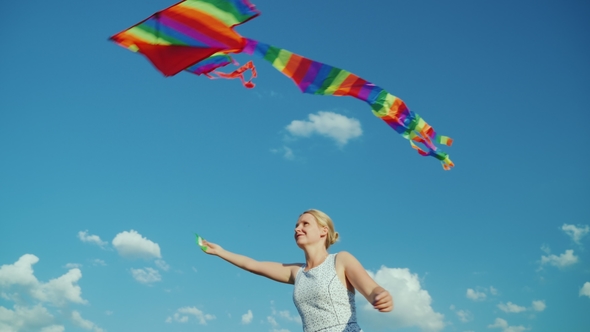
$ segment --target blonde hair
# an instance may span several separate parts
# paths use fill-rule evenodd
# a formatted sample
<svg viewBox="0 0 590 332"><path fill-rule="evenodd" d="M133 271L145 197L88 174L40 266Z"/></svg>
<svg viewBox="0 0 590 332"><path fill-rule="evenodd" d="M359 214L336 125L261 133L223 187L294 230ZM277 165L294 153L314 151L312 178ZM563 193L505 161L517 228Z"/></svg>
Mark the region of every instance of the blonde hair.
<svg viewBox="0 0 590 332"><path fill-rule="evenodd" d="M306 213L311 215L315 218L317 222L320 227L328 227L328 233L326 237L325 244L326 249L327 249L338 240L339 236L338 232L336 232L334 226L333 222L329 216L325 213L319 210L315 209L310 209L304 212L300 215L306 214Z"/></svg>

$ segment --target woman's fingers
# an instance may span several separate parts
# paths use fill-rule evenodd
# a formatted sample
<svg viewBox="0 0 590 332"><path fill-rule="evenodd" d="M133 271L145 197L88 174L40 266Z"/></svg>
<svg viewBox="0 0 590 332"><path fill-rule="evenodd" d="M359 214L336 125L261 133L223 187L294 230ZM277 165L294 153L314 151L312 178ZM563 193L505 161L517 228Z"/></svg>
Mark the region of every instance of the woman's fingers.
<svg viewBox="0 0 590 332"><path fill-rule="evenodd" d="M382 312L388 312L392 310L393 308L393 304L391 301L388 301L374 305L374 308Z"/></svg>
<svg viewBox="0 0 590 332"><path fill-rule="evenodd" d="M386 303L382 303L374 305L374 308L380 310L392 307L392 303L390 302L384 302Z"/></svg>
<svg viewBox="0 0 590 332"><path fill-rule="evenodd" d="M382 312L387 312L392 310L393 308L393 303L391 295L386 291L380 293L375 296L375 299L373 304L374 308Z"/></svg>
<svg viewBox="0 0 590 332"><path fill-rule="evenodd" d="M212 243L208 242L204 240L203 241L203 245L207 247L205 251L205 252L209 254L213 254L215 253L215 249L216 245Z"/></svg>
<svg viewBox="0 0 590 332"><path fill-rule="evenodd" d="M383 302L389 300L387 299L391 300L391 297L388 291L383 291L375 296L374 299L374 304L382 303Z"/></svg>

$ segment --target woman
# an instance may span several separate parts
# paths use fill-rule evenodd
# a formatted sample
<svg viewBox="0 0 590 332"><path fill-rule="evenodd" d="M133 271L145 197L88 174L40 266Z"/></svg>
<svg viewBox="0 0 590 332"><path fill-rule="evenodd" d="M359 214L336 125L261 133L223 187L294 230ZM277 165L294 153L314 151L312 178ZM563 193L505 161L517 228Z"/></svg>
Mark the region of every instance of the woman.
<svg viewBox="0 0 590 332"><path fill-rule="evenodd" d="M224 250L221 246L205 241L206 253L217 256L243 269L279 282L294 284L293 300L300 314L305 332L360 332L361 330L356 321L356 314L354 293L357 289L379 312L390 312L393 308L393 300L388 291L381 287L370 277L356 258L346 251L330 255L327 250L338 239L338 235L329 216L318 210L311 209L301 214L296 224L294 237L297 244L305 253L305 263L285 264L270 262L262 262Z"/></svg>

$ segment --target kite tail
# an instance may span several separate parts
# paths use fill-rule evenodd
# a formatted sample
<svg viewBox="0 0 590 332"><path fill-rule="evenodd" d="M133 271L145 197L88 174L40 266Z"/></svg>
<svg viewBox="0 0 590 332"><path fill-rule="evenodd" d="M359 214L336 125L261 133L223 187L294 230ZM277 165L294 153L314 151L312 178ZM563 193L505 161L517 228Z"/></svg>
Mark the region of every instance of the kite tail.
<svg viewBox="0 0 590 332"><path fill-rule="evenodd" d="M275 68L294 81L300 90L304 93L319 95L350 96L365 101L371 106L373 113L384 121L397 132L410 141L411 146L424 156L432 156L441 161L443 168L447 170L454 166L448 155L438 149L435 143L451 146L453 141L449 137L437 135L433 128L429 125L417 114L409 110L403 101L377 86L347 71L314 61L282 49L250 39L246 39L246 44L243 50L244 53L261 57L271 63ZM422 148L418 146L414 142L422 144Z"/></svg>

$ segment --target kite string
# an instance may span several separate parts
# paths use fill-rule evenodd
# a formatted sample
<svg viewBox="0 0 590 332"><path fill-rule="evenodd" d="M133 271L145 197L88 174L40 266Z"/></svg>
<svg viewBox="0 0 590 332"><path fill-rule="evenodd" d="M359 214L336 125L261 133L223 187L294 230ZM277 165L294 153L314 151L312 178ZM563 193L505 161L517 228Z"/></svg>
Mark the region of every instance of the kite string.
<svg viewBox="0 0 590 332"><path fill-rule="evenodd" d="M248 88L252 88L256 85L251 81L257 77L257 72L253 62L249 61L239 68L229 73L225 73L218 71L212 72L219 77L214 77L208 74L205 75L210 78L219 78L232 79L239 78L244 86L244 87ZM251 75L249 80L244 79L244 72L250 71Z"/></svg>

